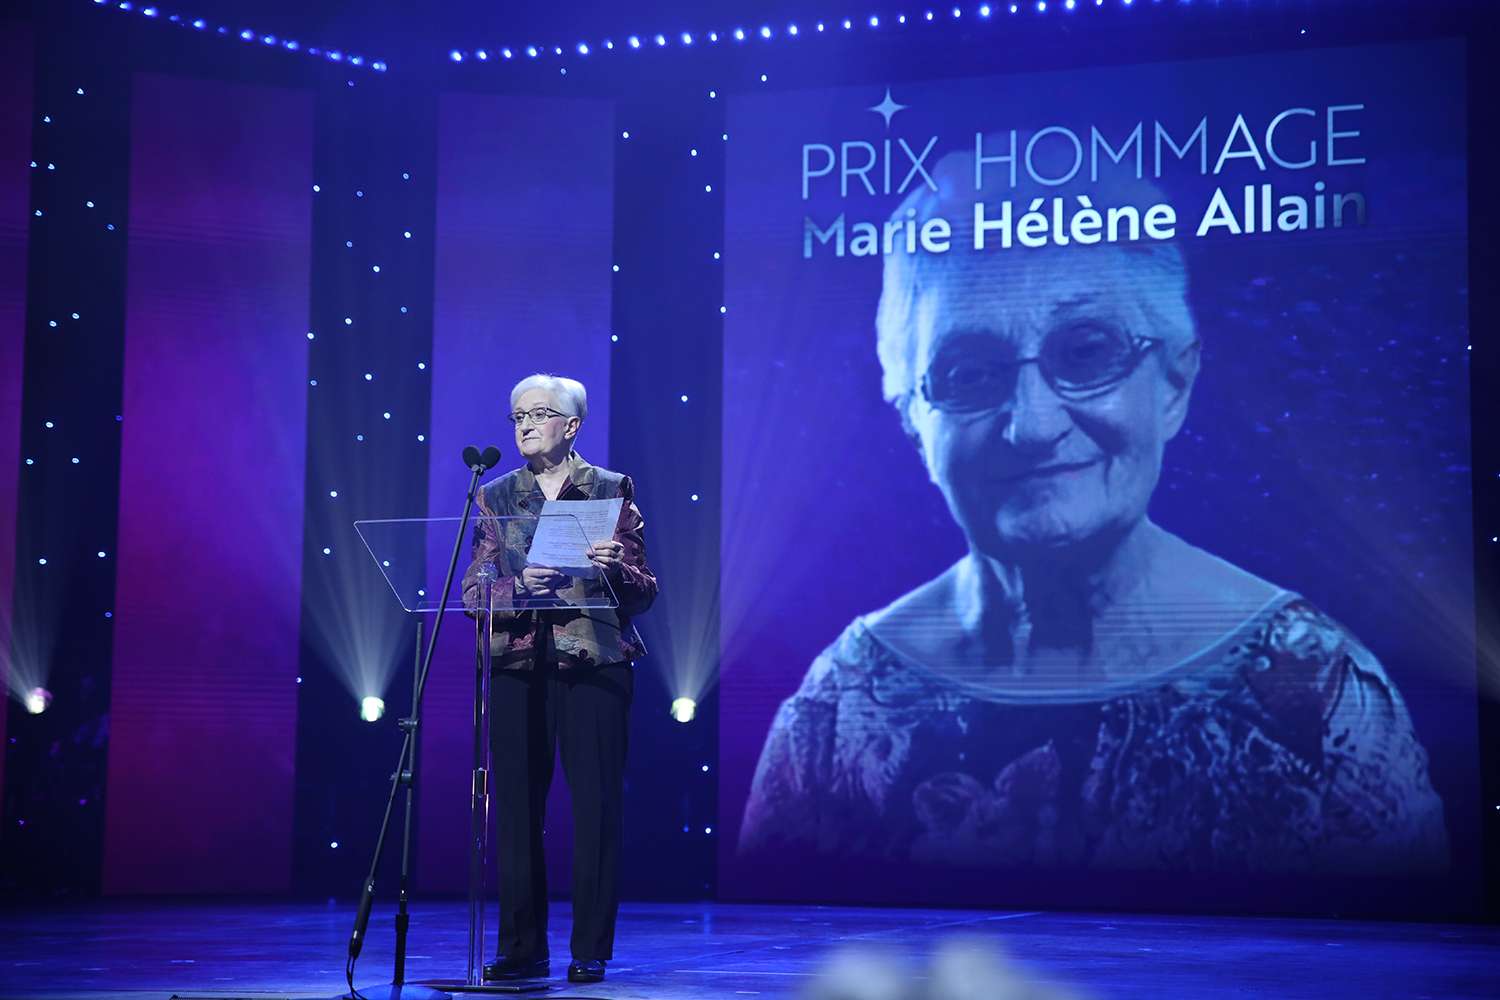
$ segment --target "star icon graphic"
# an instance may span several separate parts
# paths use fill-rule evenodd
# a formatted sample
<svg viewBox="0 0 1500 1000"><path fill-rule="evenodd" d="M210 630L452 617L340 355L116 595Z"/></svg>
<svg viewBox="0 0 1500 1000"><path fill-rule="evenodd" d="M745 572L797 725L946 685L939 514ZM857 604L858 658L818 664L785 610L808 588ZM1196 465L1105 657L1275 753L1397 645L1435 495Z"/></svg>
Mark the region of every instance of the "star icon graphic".
<svg viewBox="0 0 1500 1000"><path fill-rule="evenodd" d="M883 115L887 129L889 129L892 117L898 112L907 108L908 106L895 102L892 97L890 88L887 86L884 98L880 103L866 109Z"/></svg>

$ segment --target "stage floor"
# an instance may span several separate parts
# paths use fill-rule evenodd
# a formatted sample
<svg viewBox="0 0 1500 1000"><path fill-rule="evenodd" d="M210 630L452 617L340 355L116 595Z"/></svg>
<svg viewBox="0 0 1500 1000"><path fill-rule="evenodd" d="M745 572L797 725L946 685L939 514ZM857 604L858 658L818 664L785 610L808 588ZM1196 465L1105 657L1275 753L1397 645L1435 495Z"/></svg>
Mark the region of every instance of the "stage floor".
<svg viewBox="0 0 1500 1000"><path fill-rule="evenodd" d="M643 1000L799 996L841 948L856 947L910 959L913 975L926 975L926 960L946 943L962 937L1002 950L1027 978L1093 998L1261 997L1282 999L1342 997L1452 1000L1500 997L1500 927L1315 920L704 904L627 904L622 911L615 959L603 984L571 987L566 981L568 906L555 905L552 925L553 989L538 996ZM344 992L343 955L353 916L351 905L252 902L184 903L107 901L81 905L0 908L0 999L117 997L162 1000L172 996L332 997ZM413 911L408 979L462 978L466 956L466 905L447 901L418 903ZM388 984L393 943L392 911L382 902L358 969L357 986ZM988 990L973 1000L1003 1000L1035 994Z"/></svg>

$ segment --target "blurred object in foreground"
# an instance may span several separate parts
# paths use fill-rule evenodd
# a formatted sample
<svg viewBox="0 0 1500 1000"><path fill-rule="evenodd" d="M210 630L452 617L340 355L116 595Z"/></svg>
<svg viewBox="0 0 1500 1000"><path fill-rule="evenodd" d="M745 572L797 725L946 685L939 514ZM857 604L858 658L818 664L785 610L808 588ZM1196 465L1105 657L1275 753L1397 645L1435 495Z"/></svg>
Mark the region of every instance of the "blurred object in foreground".
<svg viewBox="0 0 1500 1000"><path fill-rule="evenodd" d="M867 944L834 952L804 994L804 1000L1083 1000L1082 994L1041 980L1009 959L997 944L976 938L955 939L940 945L925 968Z"/></svg>

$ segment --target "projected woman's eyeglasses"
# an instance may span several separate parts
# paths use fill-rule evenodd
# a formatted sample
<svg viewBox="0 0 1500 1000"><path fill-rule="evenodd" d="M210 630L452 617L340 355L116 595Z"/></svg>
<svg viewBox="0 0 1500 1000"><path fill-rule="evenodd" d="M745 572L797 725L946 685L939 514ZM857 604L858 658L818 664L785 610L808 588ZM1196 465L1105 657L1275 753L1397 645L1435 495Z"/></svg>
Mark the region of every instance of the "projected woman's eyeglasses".
<svg viewBox="0 0 1500 1000"><path fill-rule="evenodd" d="M985 357L975 351L972 341L962 341L963 357L940 356L920 381L921 396L932 408L951 413L970 413L1005 409L1012 404L1021 367L1034 363L1051 389L1064 398L1077 398L1107 391L1130 376L1149 352L1163 341L1159 339L1135 336L1095 323L1080 323L1061 328L1046 337L1040 353L1031 357ZM981 343L994 338L975 338Z"/></svg>

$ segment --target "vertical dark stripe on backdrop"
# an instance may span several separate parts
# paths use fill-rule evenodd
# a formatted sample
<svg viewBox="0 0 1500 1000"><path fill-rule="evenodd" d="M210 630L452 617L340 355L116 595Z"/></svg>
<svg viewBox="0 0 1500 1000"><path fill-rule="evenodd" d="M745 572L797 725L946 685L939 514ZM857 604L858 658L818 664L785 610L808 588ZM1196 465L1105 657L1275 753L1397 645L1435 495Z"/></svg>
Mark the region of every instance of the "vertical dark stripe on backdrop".
<svg viewBox="0 0 1500 1000"><path fill-rule="evenodd" d="M31 124L33 112L33 36L31 31L10 25L0 39L0 72L8 99L0 108L0 147L13 152L0 163L0 677L10 685L11 620L16 563L17 500L22 457L20 453L22 392L26 312L27 242L29 219ZM0 801L3 801L6 723L13 698L0 709Z"/></svg>
<svg viewBox="0 0 1500 1000"><path fill-rule="evenodd" d="M14 588L10 599L9 684L22 691L41 686L54 697L43 714L29 714L15 701L8 702L3 833L0 838L0 885L58 895L98 891L109 701L119 429L119 371L123 309L130 83L118 49L98 48L57 31L37 31L33 83L9 94L6 115L19 114L24 122L19 137L4 145L29 175L24 282L24 337L20 365L20 461L14 494Z"/></svg>
<svg viewBox="0 0 1500 1000"><path fill-rule="evenodd" d="M361 885L374 847L380 812L402 741L395 720L409 713L415 619L406 614L354 527L355 520L421 517L426 508L433 278L432 237L435 147L435 97L400 80L337 77L317 92L311 294L309 386L300 674L296 756L294 887L305 893L351 893ZM383 890L395 887L401 817L398 811L378 884ZM405 550L382 553L405 566L423 558L418 539ZM361 718L361 701L382 698L385 716L368 722Z"/></svg>

